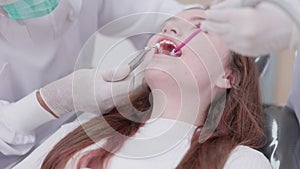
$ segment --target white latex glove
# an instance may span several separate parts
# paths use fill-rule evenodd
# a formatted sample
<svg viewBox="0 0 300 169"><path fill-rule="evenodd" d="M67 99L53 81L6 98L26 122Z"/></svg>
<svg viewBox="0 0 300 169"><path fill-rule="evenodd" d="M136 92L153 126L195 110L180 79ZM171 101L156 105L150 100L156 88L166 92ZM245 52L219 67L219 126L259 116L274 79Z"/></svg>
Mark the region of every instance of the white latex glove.
<svg viewBox="0 0 300 169"><path fill-rule="evenodd" d="M104 81L102 77L102 73L97 71L93 69L81 69L83 70L78 70L71 74L44 87L40 90L41 96L43 100L50 109L58 116L75 110L99 114L100 113L102 114L107 112L116 105L119 105L128 103L128 93L142 86L142 81L143 77L137 77L132 74L122 81L116 82L108 82Z"/></svg>
<svg viewBox="0 0 300 169"><path fill-rule="evenodd" d="M228 0L217 5L213 6L211 10L206 11L206 21L203 22L201 28L204 31L215 33L219 35L222 40L226 43L229 48L238 53L250 56L256 56L268 54L268 53L281 51L290 47L295 48L295 36L300 37L295 34L299 34L294 24L288 16L278 7L272 4L263 2L261 3L255 8L248 7L244 8L238 8L241 4L241 0Z"/></svg>

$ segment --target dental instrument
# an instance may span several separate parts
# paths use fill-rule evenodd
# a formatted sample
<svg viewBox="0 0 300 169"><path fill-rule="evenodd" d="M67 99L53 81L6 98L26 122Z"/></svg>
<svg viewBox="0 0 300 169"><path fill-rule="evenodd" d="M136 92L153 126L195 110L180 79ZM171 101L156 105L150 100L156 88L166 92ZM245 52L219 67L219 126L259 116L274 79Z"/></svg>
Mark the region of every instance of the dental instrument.
<svg viewBox="0 0 300 169"><path fill-rule="evenodd" d="M140 65L144 59L146 55L151 49L158 48L160 47L160 44L158 43L153 46L148 46L144 47L144 49L138 52L137 56L132 59L127 65L120 67L117 69L117 73L115 70L111 70L103 72L102 75L103 79L108 82L116 82L120 81L124 79Z"/></svg>
<svg viewBox="0 0 300 169"><path fill-rule="evenodd" d="M198 34L201 32L201 29L198 29L194 32L179 45L179 46L172 50L171 55L174 56L175 56L178 51L182 48L191 40Z"/></svg>
<svg viewBox="0 0 300 169"><path fill-rule="evenodd" d="M146 46L134 59L129 62L130 72L131 72L135 69L136 69L137 66L141 64L145 57L144 57L146 53L150 51L150 50L155 48L159 48L160 44L158 43L155 45L150 47Z"/></svg>

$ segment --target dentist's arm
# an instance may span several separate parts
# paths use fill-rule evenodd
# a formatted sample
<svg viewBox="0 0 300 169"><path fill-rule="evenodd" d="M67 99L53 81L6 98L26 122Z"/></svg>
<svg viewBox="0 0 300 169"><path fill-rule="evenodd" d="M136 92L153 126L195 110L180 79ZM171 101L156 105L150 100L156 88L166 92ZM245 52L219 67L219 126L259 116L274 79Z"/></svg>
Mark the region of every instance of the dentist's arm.
<svg viewBox="0 0 300 169"><path fill-rule="evenodd" d="M34 92L15 103L9 103L4 101L0 101L0 152L6 155L21 155L26 153L33 147L35 140L35 136L33 132L36 128L45 123L72 111L79 111L92 113L100 115L106 113L114 107L120 105L130 102L129 97L129 93L136 91L142 87L142 77L136 76L132 74L122 81L118 82L105 82L102 77L102 72L98 72L93 69L82 69L49 84L39 90Z"/></svg>
<svg viewBox="0 0 300 169"><path fill-rule="evenodd" d="M276 52L290 48L296 49L300 47L300 34L295 24L287 14L278 7L272 4L263 2L254 8L250 7L240 7L241 1L243 0L227 0L220 4L219 4L206 12L207 18L202 24L202 29L206 31L215 33L219 35L223 41L227 44L229 48L239 53L246 55L258 56L267 54L272 52ZM300 2L290 2L298 6L300 11Z"/></svg>
<svg viewBox="0 0 300 169"><path fill-rule="evenodd" d="M138 82L136 77L132 74L125 79L121 81L117 82L107 82L103 80L102 76L102 72L99 72L94 69L82 69L76 71L69 75L51 83L40 89L39 94L39 99L42 106L52 114L58 117L63 115L69 112L76 111L87 112L96 114L100 115L106 113L114 107L120 105L124 100L128 100L129 93L135 89L142 85L142 83Z"/></svg>

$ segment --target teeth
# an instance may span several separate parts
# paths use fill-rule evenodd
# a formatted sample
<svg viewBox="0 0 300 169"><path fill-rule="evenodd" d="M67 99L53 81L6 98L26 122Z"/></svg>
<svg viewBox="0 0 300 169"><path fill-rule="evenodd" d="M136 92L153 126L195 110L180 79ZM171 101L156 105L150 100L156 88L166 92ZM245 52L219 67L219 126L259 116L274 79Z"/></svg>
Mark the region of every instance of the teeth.
<svg viewBox="0 0 300 169"><path fill-rule="evenodd" d="M162 44L166 44L173 45L176 49L176 44L168 40L164 40L158 43L161 45Z"/></svg>
<svg viewBox="0 0 300 169"><path fill-rule="evenodd" d="M180 51L176 53L174 53L174 51L176 48L177 47L175 43L171 41L164 39L166 40L163 40L159 42L155 45L156 49L155 53L156 52L158 54L163 54L175 57L179 57L181 56L181 52Z"/></svg>

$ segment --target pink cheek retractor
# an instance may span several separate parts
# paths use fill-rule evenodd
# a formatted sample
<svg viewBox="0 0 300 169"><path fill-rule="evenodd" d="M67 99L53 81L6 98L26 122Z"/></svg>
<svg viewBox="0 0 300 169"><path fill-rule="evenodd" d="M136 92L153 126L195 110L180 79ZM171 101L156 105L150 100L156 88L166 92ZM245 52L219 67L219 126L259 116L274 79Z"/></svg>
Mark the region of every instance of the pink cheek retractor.
<svg viewBox="0 0 300 169"><path fill-rule="evenodd" d="M175 56L177 52L181 49L191 40L198 34L201 32L201 29L197 28L199 29L195 29L197 30L194 32L179 45L179 46L172 50L171 55L174 56Z"/></svg>

